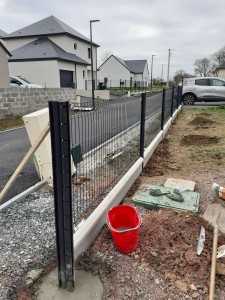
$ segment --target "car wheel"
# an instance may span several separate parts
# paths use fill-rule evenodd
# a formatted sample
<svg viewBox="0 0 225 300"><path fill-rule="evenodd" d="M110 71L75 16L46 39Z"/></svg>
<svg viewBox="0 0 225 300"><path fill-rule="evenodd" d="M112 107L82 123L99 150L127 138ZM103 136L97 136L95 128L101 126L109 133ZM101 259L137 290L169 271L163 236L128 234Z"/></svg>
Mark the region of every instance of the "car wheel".
<svg viewBox="0 0 225 300"><path fill-rule="evenodd" d="M194 95L190 93L186 94L183 96L183 104L186 105L194 105L194 104L196 100L196 99L195 95Z"/></svg>

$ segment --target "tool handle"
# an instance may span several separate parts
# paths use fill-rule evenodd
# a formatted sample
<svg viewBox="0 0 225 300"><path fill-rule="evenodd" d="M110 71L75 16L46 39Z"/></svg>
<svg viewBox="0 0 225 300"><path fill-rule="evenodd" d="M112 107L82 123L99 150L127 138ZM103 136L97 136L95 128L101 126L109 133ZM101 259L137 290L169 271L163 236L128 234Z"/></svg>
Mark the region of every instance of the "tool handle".
<svg viewBox="0 0 225 300"><path fill-rule="evenodd" d="M213 243L212 257L211 266L210 282L209 299L210 300L214 300L215 284L216 265L217 250L218 240L218 239L218 224L214 225Z"/></svg>

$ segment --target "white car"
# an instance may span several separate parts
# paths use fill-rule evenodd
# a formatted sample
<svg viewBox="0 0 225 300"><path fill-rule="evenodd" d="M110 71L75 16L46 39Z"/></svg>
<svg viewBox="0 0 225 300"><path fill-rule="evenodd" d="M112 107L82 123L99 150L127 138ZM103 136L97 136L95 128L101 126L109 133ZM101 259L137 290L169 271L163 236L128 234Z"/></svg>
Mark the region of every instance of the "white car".
<svg viewBox="0 0 225 300"><path fill-rule="evenodd" d="M38 84L31 83L25 79L19 76L10 76L10 86L14 87L29 88L42 88L42 86Z"/></svg>
<svg viewBox="0 0 225 300"><path fill-rule="evenodd" d="M182 102L186 105L192 105L197 101L210 101L208 102L217 101L225 101L225 80L217 77L197 77L195 78L187 78L183 80Z"/></svg>

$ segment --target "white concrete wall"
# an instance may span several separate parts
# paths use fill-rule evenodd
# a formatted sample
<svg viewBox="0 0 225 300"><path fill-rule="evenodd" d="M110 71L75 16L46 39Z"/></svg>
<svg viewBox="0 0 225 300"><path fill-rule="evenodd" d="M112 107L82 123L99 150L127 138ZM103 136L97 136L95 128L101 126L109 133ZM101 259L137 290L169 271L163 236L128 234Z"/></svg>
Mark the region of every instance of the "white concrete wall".
<svg viewBox="0 0 225 300"><path fill-rule="evenodd" d="M132 75L128 69L124 66L113 56L111 56L100 68L100 69L98 72L97 76L99 80L103 80L106 76L108 79L108 81L113 80L123 79L124 80L130 80L130 77L132 77Z"/></svg>
<svg viewBox="0 0 225 300"><path fill-rule="evenodd" d="M77 86L75 87L78 89L85 89L85 79L86 81L88 77L87 72L88 74L87 68L86 66L78 65L76 67ZM83 71L85 71L85 78L83 78Z"/></svg>
<svg viewBox="0 0 225 300"><path fill-rule="evenodd" d="M67 36L51 36L48 38L60 47L65 51L76 55L83 59L89 63L91 64L91 60L92 59L88 58L88 48L90 48L90 43L81 41L77 39ZM97 47L93 45L93 69L96 70ZM75 42L77 44L77 48L75 50L74 47Z"/></svg>
<svg viewBox="0 0 225 300"><path fill-rule="evenodd" d="M6 46L9 51L9 52L14 50L25 45L26 44L27 44L37 39L38 38L32 37L24 37L26 38L10 39L5 41L5 44Z"/></svg>
<svg viewBox="0 0 225 300"><path fill-rule="evenodd" d="M110 94L109 90L95 90L94 95L95 93L95 98L103 99L108 100L110 98ZM77 89L76 92L76 94L77 96L92 97L92 91L90 90Z"/></svg>
<svg viewBox="0 0 225 300"><path fill-rule="evenodd" d="M133 81L143 81L143 75L141 74L134 74Z"/></svg>
<svg viewBox="0 0 225 300"><path fill-rule="evenodd" d="M44 87L52 88L59 87L60 87L59 71L57 63L57 61L48 61L16 62L9 62L9 71L10 75L20 75L20 76L25 78L32 83L40 84Z"/></svg>
<svg viewBox="0 0 225 300"><path fill-rule="evenodd" d="M225 79L225 69L219 69L218 72L218 77L221 78Z"/></svg>
<svg viewBox="0 0 225 300"><path fill-rule="evenodd" d="M10 87L9 76L9 71L7 55L3 48L0 45L0 88L6 88Z"/></svg>

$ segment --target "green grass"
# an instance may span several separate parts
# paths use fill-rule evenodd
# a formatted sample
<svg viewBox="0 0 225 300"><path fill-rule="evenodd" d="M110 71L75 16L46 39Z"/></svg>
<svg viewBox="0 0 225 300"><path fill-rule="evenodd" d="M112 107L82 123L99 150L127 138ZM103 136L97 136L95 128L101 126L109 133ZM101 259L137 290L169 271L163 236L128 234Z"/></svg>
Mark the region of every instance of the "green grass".
<svg viewBox="0 0 225 300"><path fill-rule="evenodd" d="M225 157L225 148L223 149L220 148L222 147L214 146L209 149L204 149L197 147L192 146L190 150L191 151L190 158L193 160L199 160L204 161L213 160L219 160Z"/></svg>

